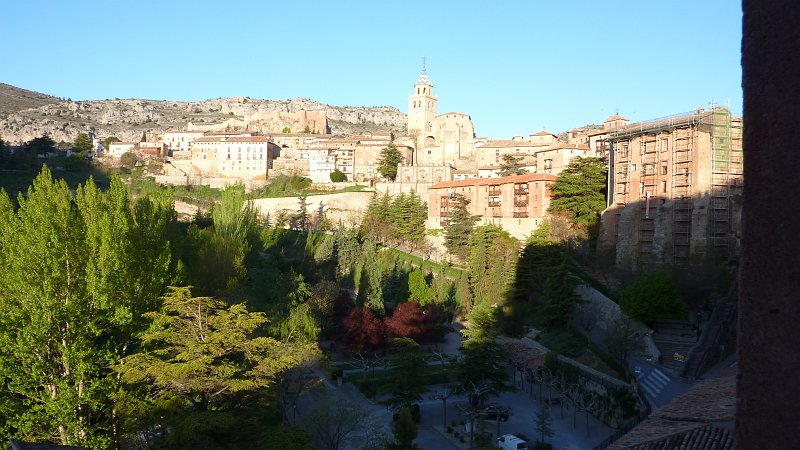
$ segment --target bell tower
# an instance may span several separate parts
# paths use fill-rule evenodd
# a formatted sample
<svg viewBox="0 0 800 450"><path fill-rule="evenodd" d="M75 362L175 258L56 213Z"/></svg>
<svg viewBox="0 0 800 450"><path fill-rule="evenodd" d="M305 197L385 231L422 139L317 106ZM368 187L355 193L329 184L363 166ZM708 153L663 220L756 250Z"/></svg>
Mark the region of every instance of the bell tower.
<svg viewBox="0 0 800 450"><path fill-rule="evenodd" d="M423 58L423 64L420 76L414 85L414 89L408 98L408 122L407 126L409 135L417 134L417 144L424 142L426 137L431 131L433 121L437 113L437 99L432 92L432 84L426 73L425 62ZM416 134L411 130L419 130Z"/></svg>

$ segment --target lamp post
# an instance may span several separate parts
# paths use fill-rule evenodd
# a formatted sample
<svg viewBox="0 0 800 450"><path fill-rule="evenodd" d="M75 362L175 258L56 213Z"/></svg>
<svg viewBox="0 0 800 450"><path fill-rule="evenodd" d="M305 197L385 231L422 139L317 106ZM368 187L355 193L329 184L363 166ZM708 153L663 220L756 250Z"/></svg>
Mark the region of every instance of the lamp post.
<svg viewBox="0 0 800 450"><path fill-rule="evenodd" d="M293 402L292 409L293 407L293 424L296 424L296 416L297 406L296 402Z"/></svg>

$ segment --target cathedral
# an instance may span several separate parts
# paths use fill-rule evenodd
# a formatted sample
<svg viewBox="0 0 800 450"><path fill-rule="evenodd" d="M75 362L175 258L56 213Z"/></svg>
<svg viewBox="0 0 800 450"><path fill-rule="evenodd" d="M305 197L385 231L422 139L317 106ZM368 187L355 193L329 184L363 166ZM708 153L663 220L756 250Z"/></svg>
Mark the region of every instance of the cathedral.
<svg viewBox="0 0 800 450"><path fill-rule="evenodd" d="M413 164L417 166L450 166L457 168L468 162L475 160L474 141L474 127L469 115L456 112L449 112L441 115L437 115L437 99L433 94L433 86L423 64L422 72L415 84L413 92L408 96L408 134L414 141L416 150Z"/></svg>

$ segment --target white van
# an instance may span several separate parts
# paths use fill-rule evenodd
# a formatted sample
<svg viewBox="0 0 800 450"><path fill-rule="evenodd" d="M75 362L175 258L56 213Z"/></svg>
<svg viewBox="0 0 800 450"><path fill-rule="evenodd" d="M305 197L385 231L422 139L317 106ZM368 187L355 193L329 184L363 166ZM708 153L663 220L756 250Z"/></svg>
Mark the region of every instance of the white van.
<svg viewBox="0 0 800 450"><path fill-rule="evenodd" d="M515 435L507 434L498 438L498 445L500 449L505 450L527 450L528 448L527 443Z"/></svg>

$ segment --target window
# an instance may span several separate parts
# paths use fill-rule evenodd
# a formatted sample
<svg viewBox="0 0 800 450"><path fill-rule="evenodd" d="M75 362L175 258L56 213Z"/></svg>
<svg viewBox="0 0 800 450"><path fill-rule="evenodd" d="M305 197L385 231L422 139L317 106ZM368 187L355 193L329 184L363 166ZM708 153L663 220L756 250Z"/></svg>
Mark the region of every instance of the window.
<svg viewBox="0 0 800 450"><path fill-rule="evenodd" d="M662 138L660 142L661 142L661 151L664 152L668 151L668 142L669 142L668 138Z"/></svg>
<svg viewBox="0 0 800 450"><path fill-rule="evenodd" d="M552 159L545 159L544 162L544 169L547 170L552 169Z"/></svg>
<svg viewBox="0 0 800 450"><path fill-rule="evenodd" d="M661 191L662 193L666 193L667 191L667 182L665 181L661 181Z"/></svg>
<svg viewBox="0 0 800 450"><path fill-rule="evenodd" d="M631 172L635 172L637 169L637 165L635 164L631 164Z"/></svg>
<svg viewBox="0 0 800 450"><path fill-rule="evenodd" d="M666 161L662 161L661 168L661 173L662 175L666 175L668 172L668 165Z"/></svg>

